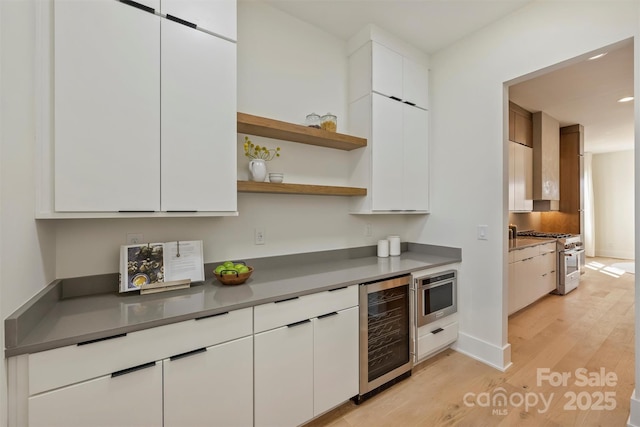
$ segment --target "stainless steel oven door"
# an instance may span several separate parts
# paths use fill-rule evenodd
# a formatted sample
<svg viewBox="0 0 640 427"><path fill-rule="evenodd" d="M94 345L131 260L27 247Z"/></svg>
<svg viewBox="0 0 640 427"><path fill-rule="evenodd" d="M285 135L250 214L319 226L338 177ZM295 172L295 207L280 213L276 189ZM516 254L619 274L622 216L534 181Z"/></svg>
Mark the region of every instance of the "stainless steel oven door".
<svg viewBox="0 0 640 427"><path fill-rule="evenodd" d="M426 285L421 285L421 279L417 279L417 298L418 300L416 318L418 327L424 326L450 314L457 312L457 281L455 272L444 272L441 274L453 273L451 277L444 280Z"/></svg>
<svg viewBox="0 0 640 427"><path fill-rule="evenodd" d="M581 249L569 249L559 253L559 258L560 264L559 271L560 275L559 280L558 292L564 295L577 288L580 280L580 268L581 258L585 250Z"/></svg>

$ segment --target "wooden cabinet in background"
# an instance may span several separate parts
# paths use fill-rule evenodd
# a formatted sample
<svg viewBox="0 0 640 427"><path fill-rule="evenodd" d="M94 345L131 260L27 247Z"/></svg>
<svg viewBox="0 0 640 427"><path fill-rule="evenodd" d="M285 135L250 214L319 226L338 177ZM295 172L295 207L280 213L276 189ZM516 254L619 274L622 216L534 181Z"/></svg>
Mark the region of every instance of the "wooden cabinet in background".
<svg viewBox="0 0 640 427"><path fill-rule="evenodd" d="M525 145L529 147L533 147L533 129L532 114L528 111L517 105L512 102L509 102L509 140Z"/></svg>
<svg viewBox="0 0 640 427"><path fill-rule="evenodd" d="M574 125L572 126L564 127L560 129L560 160L561 164L560 177L560 211L569 215L571 219L567 232L577 234L581 232L582 216L584 200L583 193L583 181L582 177L583 163L583 143L584 131L582 125Z"/></svg>

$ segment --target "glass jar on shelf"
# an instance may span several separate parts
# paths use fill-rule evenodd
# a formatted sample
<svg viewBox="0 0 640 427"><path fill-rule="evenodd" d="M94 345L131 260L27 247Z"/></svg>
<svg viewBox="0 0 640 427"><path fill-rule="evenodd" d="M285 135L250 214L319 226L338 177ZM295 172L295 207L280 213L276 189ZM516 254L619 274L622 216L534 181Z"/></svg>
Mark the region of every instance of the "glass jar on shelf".
<svg viewBox="0 0 640 427"><path fill-rule="evenodd" d="M334 115L330 113L328 113L321 117L320 127L325 130L332 132L336 132L337 126L337 116Z"/></svg>
<svg viewBox="0 0 640 427"><path fill-rule="evenodd" d="M311 113L306 116L306 120L305 122L306 126L316 128L320 129L321 125L321 118L318 114L314 113Z"/></svg>

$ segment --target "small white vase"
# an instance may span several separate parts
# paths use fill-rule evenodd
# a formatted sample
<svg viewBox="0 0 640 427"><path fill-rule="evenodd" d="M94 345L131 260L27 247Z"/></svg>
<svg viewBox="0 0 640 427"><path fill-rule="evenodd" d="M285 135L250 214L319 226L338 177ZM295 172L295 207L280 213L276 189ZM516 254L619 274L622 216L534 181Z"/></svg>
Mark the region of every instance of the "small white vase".
<svg viewBox="0 0 640 427"><path fill-rule="evenodd" d="M260 182L264 182L266 178L267 174L266 162L262 159L254 159L249 162L249 166L250 178L253 181Z"/></svg>

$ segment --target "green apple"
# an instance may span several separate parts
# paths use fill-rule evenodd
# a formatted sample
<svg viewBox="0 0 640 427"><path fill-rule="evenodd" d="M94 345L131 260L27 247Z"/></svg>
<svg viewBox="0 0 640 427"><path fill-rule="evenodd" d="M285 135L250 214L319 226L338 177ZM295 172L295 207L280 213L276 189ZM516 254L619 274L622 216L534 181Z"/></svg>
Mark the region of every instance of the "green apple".
<svg viewBox="0 0 640 427"><path fill-rule="evenodd" d="M230 269L232 269L234 267L234 263L231 261L225 261L223 264L224 267Z"/></svg>
<svg viewBox="0 0 640 427"><path fill-rule="evenodd" d="M244 274L242 273L247 273L249 272L249 268L247 266L243 265L241 265L241 266L237 268L238 273Z"/></svg>
<svg viewBox="0 0 640 427"><path fill-rule="evenodd" d="M224 271L225 267L222 263L221 265L219 265L215 268L214 272L216 273L214 274L220 274L223 269Z"/></svg>

